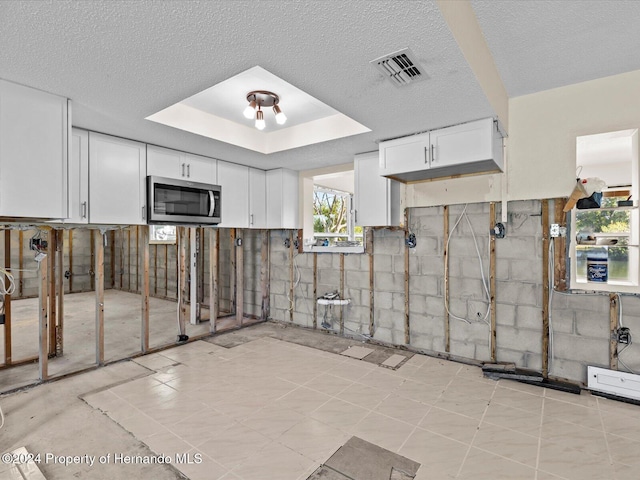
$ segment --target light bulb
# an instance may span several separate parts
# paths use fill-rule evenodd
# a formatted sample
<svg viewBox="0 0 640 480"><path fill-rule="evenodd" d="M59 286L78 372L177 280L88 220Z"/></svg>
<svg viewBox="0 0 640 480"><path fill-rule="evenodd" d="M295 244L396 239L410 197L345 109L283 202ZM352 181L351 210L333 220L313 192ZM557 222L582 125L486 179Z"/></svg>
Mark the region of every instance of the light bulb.
<svg viewBox="0 0 640 480"><path fill-rule="evenodd" d="M263 117L263 112L259 109L256 113L255 127L259 130L263 130L266 126L266 124Z"/></svg>
<svg viewBox="0 0 640 480"><path fill-rule="evenodd" d="M286 116L281 110L278 105L274 105L273 109L275 114L275 117L277 124L282 125L286 122L287 118Z"/></svg>
<svg viewBox="0 0 640 480"><path fill-rule="evenodd" d="M256 102L252 100L246 108L244 109L243 114L247 119L251 119L254 117Z"/></svg>

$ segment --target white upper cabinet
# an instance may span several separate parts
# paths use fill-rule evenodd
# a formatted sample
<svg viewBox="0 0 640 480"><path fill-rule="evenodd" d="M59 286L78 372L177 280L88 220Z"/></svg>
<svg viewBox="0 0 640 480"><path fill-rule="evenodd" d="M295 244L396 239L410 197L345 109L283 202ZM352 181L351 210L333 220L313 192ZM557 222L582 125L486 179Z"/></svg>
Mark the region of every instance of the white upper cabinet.
<svg viewBox="0 0 640 480"><path fill-rule="evenodd" d="M379 171L379 160L378 151L354 156L354 184L355 190L354 194L355 224L359 226L397 226L401 223L400 200L400 184L393 180L380 176Z"/></svg>
<svg viewBox="0 0 640 480"><path fill-rule="evenodd" d="M266 228L266 217L267 213L266 208L266 178L265 171L260 169L250 168L249 171L249 190L248 188L250 210L249 213L249 228Z"/></svg>
<svg viewBox="0 0 640 480"><path fill-rule="evenodd" d="M379 143L379 162L380 174L404 182L411 182L435 178L485 173L495 173L503 170L502 138L493 119L489 118L436 130L426 133Z"/></svg>
<svg viewBox="0 0 640 480"><path fill-rule="evenodd" d="M216 179L216 161L217 160L151 145L147 145L147 174L150 175L178 179L190 180L196 182L211 184L215 183Z"/></svg>
<svg viewBox="0 0 640 480"><path fill-rule="evenodd" d="M0 216L52 219L59 219L68 217L68 152L71 127L68 99L6 81L0 79Z"/></svg>
<svg viewBox="0 0 640 480"><path fill-rule="evenodd" d="M80 224L84 224L88 223L89 179L89 133L84 130L72 128L71 155L69 169L69 216L64 223Z"/></svg>
<svg viewBox="0 0 640 480"><path fill-rule="evenodd" d="M298 172L282 168L266 171L266 184L267 190L266 194L267 218L267 228L280 229L296 229L300 228L299 213L299 177Z"/></svg>
<svg viewBox="0 0 640 480"><path fill-rule="evenodd" d="M141 143L96 133L90 131L89 136L89 221L93 224L132 225L146 224L146 145Z"/></svg>
<svg viewBox="0 0 640 480"><path fill-rule="evenodd" d="M218 183L221 187L221 222L218 226L222 228L249 228L249 167L220 161L218 163Z"/></svg>

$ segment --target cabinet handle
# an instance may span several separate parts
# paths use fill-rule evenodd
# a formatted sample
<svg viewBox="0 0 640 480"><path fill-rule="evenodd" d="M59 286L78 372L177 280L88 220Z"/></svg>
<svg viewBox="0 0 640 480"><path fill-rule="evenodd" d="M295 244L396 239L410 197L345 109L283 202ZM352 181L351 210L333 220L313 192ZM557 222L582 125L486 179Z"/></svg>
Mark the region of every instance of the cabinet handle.
<svg viewBox="0 0 640 480"><path fill-rule="evenodd" d="M187 164L187 178L190 178L190 164Z"/></svg>
<svg viewBox="0 0 640 480"><path fill-rule="evenodd" d="M145 220L146 218L146 209L144 205L142 207L142 220Z"/></svg>
<svg viewBox="0 0 640 480"><path fill-rule="evenodd" d="M358 209L354 210L354 221L357 225L358 219L357 221L358 216L357 214L357 210Z"/></svg>
<svg viewBox="0 0 640 480"><path fill-rule="evenodd" d="M431 144L431 161L435 163L436 162L435 151L435 144Z"/></svg>
<svg viewBox="0 0 640 480"><path fill-rule="evenodd" d="M424 147L424 161L426 165L427 163L428 165L429 161L428 147Z"/></svg>
<svg viewBox="0 0 640 480"><path fill-rule="evenodd" d="M254 215L252 214L250 214L250 225L253 225L254 223Z"/></svg>
<svg viewBox="0 0 640 480"><path fill-rule="evenodd" d="M181 163L183 164L181 165L182 171L181 176L184 177L185 175L185 163Z"/></svg>
<svg viewBox="0 0 640 480"><path fill-rule="evenodd" d="M87 218L87 201L83 201L85 202L82 202L82 214L81 218Z"/></svg>

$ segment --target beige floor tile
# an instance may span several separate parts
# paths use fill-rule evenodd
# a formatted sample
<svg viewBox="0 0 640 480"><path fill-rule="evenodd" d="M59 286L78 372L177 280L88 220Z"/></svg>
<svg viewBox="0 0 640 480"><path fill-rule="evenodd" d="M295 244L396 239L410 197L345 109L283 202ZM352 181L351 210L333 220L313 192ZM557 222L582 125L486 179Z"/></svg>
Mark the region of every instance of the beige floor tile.
<svg viewBox="0 0 640 480"><path fill-rule="evenodd" d="M406 423L379 414L372 412L355 426L355 436L386 449L395 452L402 446L413 431L415 427Z"/></svg>
<svg viewBox="0 0 640 480"><path fill-rule="evenodd" d="M362 359L374 351L373 349L363 347L359 346L352 346L347 349L340 354L343 355L361 360Z"/></svg>
<svg viewBox="0 0 640 480"><path fill-rule="evenodd" d="M475 398L486 400L490 400L493 396L497 386L496 382L488 383L472 379L465 378L458 375L452 379L451 383L447 386L446 393L453 393L461 395L468 395Z"/></svg>
<svg viewBox="0 0 640 480"><path fill-rule="evenodd" d="M341 430L346 433L352 433L356 425L369 414L369 410L339 399L332 399L314 411L309 414L310 417Z"/></svg>
<svg viewBox="0 0 640 480"><path fill-rule="evenodd" d="M277 442L283 445L313 461L322 463L328 458L341 446L347 441L350 435L338 429L313 418L308 418L297 424L288 430L277 439Z"/></svg>
<svg viewBox="0 0 640 480"><path fill-rule="evenodd" d="M379 388L388 391L392 391L405 381L403 378L386 372L382 369L376 369L371 371L356 382L372 387Z"/></svg>
<svg viewBox="0 0 640 480"><path fill-rule="evenodd" d="M475 448L472 448L464 463L463 467L458 478L461 480L535 480L536 476L535 469L496 455L491 454Z"/></svg>
<svg viewBox="0 0 640 480"><path fill-rule="evenodd" d="M607 433L616 435L631 439L636 441L640 441L640 421L637 410L628 415L624 411L618 412L613 412L602 410L601 411L604 429ZM635 406L636 410L639 407Z"/></svg>
<svg viewBox="0 0 640 480"><path fill-rule="evenodd" d="M597 454L601 452L606 452L607 444L605 434L602 430L594 430L576 424L564 422L560 420L546 418L542 425L541 436L545 441L550 441L556 443L571 445L572 448L588 454Z"/></svg>
<svg viewBox="0 0 640 480"><path fill-rule="evenodd" d="M482 421L488 423L519 431L526 434L537 436L539 435L541 422L541 412L534 412L510 407L494 403L490 404Z"/></svg>
<svg viewBox="0 0 640 480"><path fill-rule="evenodd" d="M583 390L580 395L575 394L552 389L545 388L544 398L548 398L569 403L580 405L585 407L598 408L598 398ZM621 402L613 402L618 404Z"/></svg>
<svg viewBox="0 0 640 480"><path fill-rule="evenodd" d="M159 454L166 455L170 457L173 462L176 454L183 454L193 449L193 446L188 444L181 439L179 437L168 431L164 431L149 437L144 441L154 453Z"/></svg>
<svg viewBox="0 0 640 480"><path fill-rule="evenodd" d="M167 426L170 431L186 442L196 447L216 436L222 435L225 430L235 425L235 421L229 417L212 409L204 409L183 418L172 424ZM184 415L189 415L186 411Z"/></svg>
<svg viewBox="0 0 640 480"><path fill-rule="evenodd" d="M615 475L613 467L610 463L608 453L605 451L595 455L573 449L571 444L561 444L550 442L542 442L540 449L540 455L538 465L539 469L564 477L571 480L593 480L614 479Z"/></svg>
<svg viewBox="0 0 640 480"><path fill-rule="evenodd" d="M238 421L243 421L270 403L270 401L252 392L239 390L234 394L229 395L217 402L213 408L218 411Z"/></svg>
<svg viewBox="0 0 640 480"><path fill-rule="evenodd" d="M303 385L306 387L318 391L327 395L334 396L338 394L353 384L353 381L344 378L329 374L322 374L315 377Z"/></svg>
<svg viewBox="0 0 640 480"><path fill-rule="evenodd" d="M284 406L278 406L269 405L258 411L241 422L246 426L268 437L273 439L277 438L296 424L305 419L305 416L290 409Z"/></svg>
<svg viewBox="0 0 640 480"><path fill-rule="evenodd" d="M333 398L329 396L317 391L304 387L300 387L282 397L274 401L273 404L280 407L290 409L303 415L308 415L313 411Z"/></svg>
<svg viewBox="0 0 640 480"><path fill-rule="evenodd" d="M196 449L194 449L187 452L190 463L174 463L173 465L191 480L218 480L224 477L228 472L227 469L208 456Z"/></svg>
<svg viewBox="0 0 640 480"><path fill-rule="evenodd" d="M352 362L345 362L323 373L329 373L336 376L347 379L347 380L356 381L365 376L370 371L373 366L365 362L361 362L357 361L359 362L355 364Z"/></svg>
<svg viewBox="0 0 640 480"><path fill-rule="evenodd" d="M397 453L417 462L422 464L421 470L428 467L429 476L426 478L435 479L454 478L458 471L467 453L469 446L465 444L449 439L428 431L420 429L416 429L409 437L403 446L399 449Z"/></svg>
<svg viewBox="0 0 640 480"><path fill-rule="evenodd" d="M546 390L545 388L538 385L534 385L507 379L502 379L497 382L499 386L503 388L507 388L520 391L526 393L539 396L545 396ZM555 392L566 394L566 392L559 392L556 390L552 390Z"/></svg>
<svg viewBox="0 0 640 480"><path fill-rule="evenodd" d="M470 444L479 426L479 421L480 420L444 410L434 407L429 412L420 423L420 427L430 431L463 443Z"/></svg>
<svg viewBox="0 0 640 480"><path fill-rule="evenodd" d="M603 426L599 409L586 407L562 401L545 398L544 405L544 414L545 418L563 421L580 425L593 429L602 430Z"/></svg>
<svg viewBox="0 0 640 480"><path fill-rule="evenodd" d="M489 401L484 399L479 399L474 397L455 395L445 391L434 405L439 408L481 420L489 405Z"/></svg>
<svg viewBox="0 0 640 480"><path fill-rule="evenodd" d="M177 362L161 354L157 353L158 354L153 354L141 356L134 359L132 361L152 370L156 370L173 365Z"/></svg>
<svg viewBox="0 0 640 480"><path fill-rule="evenodd" d="M155 421L145 414L140 412L136 415L130 416L119 421L118 423L126 430L132 433L137 438L145 442L150 436L165 432L168 432L167 428Z"/></svg>
<svg viewBox="0 0 640 480"><path fill-rule="evenodd" d="M640 442L614 435L608 434L606 438L608 445L610 454L614 462L617 463L635 466L640 469Z"/></svg>
<svg viewBox="0 0 640 480"><path fill-rule="evenodd" d="M359 384L356 383L350 386L336 396L338 398L348 402L370 410L376 408L380 402L386 398L389 394L389 392L384 390Z"/></svg>
<svg viewBox="0 0 640 480"><path fill-rule="evenodd" d="M615 480L637 480L639 476L638 473L638 465L632 466L620 464L614 464L615 476Z"/></svg>
<svg viewBox="0 0 640 480"><path fill-rule="evenodd" d="M528 410L536 413L540 413L543 403L543 397L540 395L535 395L517 390L498 386L495 391L492 398L492 403L497 403L515 408Z"/></svg>
<svg viewBox="0 0 640 480"><path fill-rule="evenodd" d="M315 462L307 458L280 444L275 443L267 445L260 451L246 460L232 471L244 480L262 480L266 479L291 480L296 480L299 476L307 471Z"/></svg>
<svg viewBox="0 0 640 480"><path fill-rule="evenodd" d="M473 446L475 447L529 466L535 469L537 460L539 441L538 437L528 435L515 431L485 423L479 429L473 441Z"/></svg>
<svg viewBox="0 0 640 480"><path fill-rule="evenodd" d="M376 412L410 424L414 426L418 425L419 423L429 411L432 407L428 405L393 394L385 398L379 406L375 410Z"/></svg>
<svg viewBox="0 0 640 480"><path fill-rule="evenodd" d="M566 477L563 477L546 472L541 470L537 470L537 476L536 480L567 480Z"/></svg>
<svg viewBox="0 0 640 480"><path fill-rule="evenodd" d="M232 469L239 465L247 459L255 455L267 444L271 442L269 438L242 425L236 424L215 437L200 445L198 449L228 469Z"/></svg>
<svg viewBox="0 0 640 480"><path fill-rule="evenodd" d="M405 380L394 392L396 395L430 405L434 405L444 392L444 387L438 387L411 380Z"/></svg>

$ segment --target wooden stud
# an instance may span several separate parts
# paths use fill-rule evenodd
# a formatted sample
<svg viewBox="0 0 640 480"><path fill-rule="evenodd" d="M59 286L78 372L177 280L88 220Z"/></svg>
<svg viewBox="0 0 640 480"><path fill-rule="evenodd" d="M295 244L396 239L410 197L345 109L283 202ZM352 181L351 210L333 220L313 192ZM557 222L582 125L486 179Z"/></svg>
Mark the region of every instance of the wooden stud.
<svg viewBox="0 0 640 480"><path fill-rule="evenodd" d="M294 276L295 278L294 265L294 252L293 235L293 231L289 231L289 247L288 251L289 259L289 275L290 279L289 286L289 320L292 324L294 320L295 296L295 283Z"/></svg>
<svg viewBox="0 0 640 480"><path fill-rule="evenodd" d="M186 267L187 263L186 256L187 237L186 233L187 229L186 227L177 227L178 249L178 267L179 271L178 282L178 309L179 331L180 335L186 335L186 319L187 315L186 300L187 297L186 292Z"/></svg>
<svg viewBox="0 0 640 480"><path fill-rule="evenodd" d="M241 244L240 246L234 246L236 257L236 322L237 326L243 326L244 320L244 254L243 256L244 248ZM237 231L237 238L242 239L243 230L239 229Z"/></svg>
<svg viewBox="0 0 640 480"><path fill-rule="evenodd" d="M121 228L120 233L119 263L119 289L123 291L123 285L124 279L123 281L124 269L124 232Z"/></svg>
<svg viewBox="0 0 640 480"><path fill-rule="evenodd" d="M5 316L4 333L4 365L12 365L12 332L11 327L12 323L11 316L11 295L4 295L4 312ZM10 271L11 267L11 230L5 230L4 235L4 266L5 270Z"/></svg>
<svg viewBox="0 0 640 480"><path fill-rule="evenodd" d="M237 289L236 280L236 254L235 249L236 233L236 229L232 228L230 231L230 240L231 244L230 251L230 277L229 281L230 289L230 293L231 313L235 314L236 310L236 293Z"/></svg>
<svg viewBox="0 0 640 480"><path fill-rule="evenodd" d="M619 299L617 293L610 293L609 297L610 305L610 344L609 353L610 369L614 370L618 370L619 366L618 363L618 345L617 334L619 315Z"/></svg>
<svg viewBox="0 0 640 480"><path fill-rule="evenodd" d="M23 295L23 291L24 277L23 273L24 265L24 232L21 230L18 231L19 240L18 242L19 254L18 269L19 267L18 276L18 298L21 298Z"/></svg>
<svg viewBox="0 0 640 480"><path fill-rule="evenodd" d="M141 293L142 300L141 311L142 318L141 327L141 349L142 353L146 353L149 349L149 295L150 291L149 278L149 266L150 262L149 253L149 245L150 227L145 225L142 229L142 265L143 273Z"/></svg>
<svg viewBox="0 0 640 480"><path fill-rule="evenodd" d="M339 290L340 299L344 299L345 294L344 289L344 279L345 275L344 260L345 256L343 252L339 254L340 262L340 292ZM343 314L344 307L340 305L339 313L340 335L344 335L344 312Z"/></svg>
<svg viewBox="0 0 640 480"><path fill-rule="evenodd" d="M318 267L317 264L318 260L317 255L319 255L315 252L311 255L313 255L313 328L316 329L317 327L317 320L318 314L317 310L318 306L317 301L318 295L317 288L318 284L317 279L318 281L317 272Z"/></svg>
<svg viewBox="0 0 640 480"><path fill-rule="evenodd" d="M64 277L63 273L64 267L64 230L56 230L57 240L56 244L57 248L57 261L58 267L56 271L57 279L56 283L57 289L58 304L55 349L56 356L62 356L64 348L64 282Z"/></svg>
<svg viewBox="0 0 640 480"><path fill-rule="evenodd" d="M110 259L111 279L110 284L111 288L115 288L115 280L116 276L115 267L115 248L116 238L115 231L111 229L110 236Z"/></svg>
<svg viewBox="0 0 640 480"><path fill-rule="evenodd" d="M94 265L95 259L95 246L94 248L95 243L94 238L95 234L94 230L90 230L90 263ZM95 290L95 273L94 271L94 275L90 275L90 288L91 290ZM72 271L72 275L73 277L73 273Z"/></svg>
<svg viewBox="0 0 640 480"><path fill-rule="evenodd" d="M374 260L374 230L369 228L366 232L366 249L368 253L369 269L369 335L373 338L375 330L375 301Z"/></svg>
<svg viewBox="0 0 640 480"><path fill-rule="evenodd" d="M261 320L267 320L270 315L270 241L269 230L262 230L261 259L261 292L262 296L261 315Z"/></svg>
<svg viewBox="0 0 640 480"><path fill-rule="evenodd" d="M137 293L140 289L140 280L139 276L140 260L140 256L139 252L140 242L139 226L137 224L135 227L135 238L136 236L135 246L136 271L135 279L136 277L135 288L132 290Z"/></svg>
<svg viewBox="0 0 640 480"><path fill-rule="evenodd" d="M197 270L198 274L197 291L197 301L199 305L204 303L205 293L205 258L204 254L205 248L205 229L201 227L197 229L198 249L198 253L197 258L198 266ZM200 310L198 307L198 312L200 315Z"/></svg>
<svg viewBox="0 0 640 480"><path fill-rule="evenodd" d="M39 289L39 373L39 379L43 381L48 379L48 358L49 350L48 327L48 308L47 304L48 286L48 261L49 257L45 256L39 263L39 272L40 276Z"/></svg>
<svg viewBox="0 0 640 480"><path fill-rule="evenodd" d="M96 365L104 365L104 246L102 234L94 235L95 253L95 261L94 265L95 279L96 311Z"/></svg>
<svg viewBox="0 0 640 480"><path fill-rule="evenodd" d="M410 345L410 303L409 274L409 248L404 245L404 341L405 345ZM409 209L405 208L405 229L406 227L405 235L407 234L409 222Z"/></svg>
<svg viewBox="0 0 640 480"><path fill-rule="evenodd" d="M210 332L215 334L217 327L217 320L219 312L219 280L218 275L219 253L219 229L210 229L209 242L209 266L210 270L209 275L209 296L210 318Z"/></svg>
<svg viewBox="0 0 640 480"><path fill-rule="evenodd" d="M133 291L131 285L132 276L131 267L131 227L127 227L127 265L128 279L127 288L129 292Z"/></svg>
<svg viewBox="0 0 640 480"><path fill-rule="evenodd" d="M567 264L566 253L566 237L558 237L554 239L554 288L558 291L565 292L568 290L567 279L567 272L566 268ZM554 200L554 205L555 215L554 222L566 228L567 220L567 214L563 211L567 201L565 198L558 198Z"/></svg>
<svg viewBox="0 0 640 480"><path fill-rule="evenodd" d="M497 360L497 346L496 303L496 258L495 235L489 235L490 249L490 271L489 280L490 302L490 358L494 364ZM496 219L496 207L495 202L490 202L490 223L489 227L491 232L495 231Z"/></svg>
<svg viewBox="0 0 640 480"><path fill-rule="evenodd" d="M549 338L550 334L549 327L549 296L550 292L549 287L549 230L549 209L548 200L542 199L542 212L541 216L542 226L542 238L543 242L542 249L542 284L543 288L542 307L542 372L543 378L548 378L549 372Z"/></svg>
<svg viewBox="0 0 640 480"><path fill-rule="evenodd" d="M52 229L48 231L48 244L47 249L48 259L47 266L48 270L47 272L48 286L47 290L48 304L48 309L47 313L48 321L48 333L49 339L48 352L50 356L54 356L56 352L56 339L57 317L56 284L56 277L55 273L56 265L56 231Z"/></svg>
<svg viewBox="0 0 640 480"><path fill-rule="evenodd" d="M69 230L68 236L69 248L68 246L69 251L68 255L69 259L68 260L68 265L70 274L68 281L69 289L69 293L73 293L73 235L73 230Z"/></svg>
<svg viewBox="0 0 640 480"><path fill-rule="evenodd" d="M443 249L444 271L444 300L448 305L450 292L449 289L449 257L448 253L449 229L449 206L445 205L443 208ZM445 352L450 353L450 318L449 314L445 309L444 316L444 330Z"/></svg>
<svg viewBox="0 0 640 480"><path fill-rule="evenodd" d="M165 267L164 272L164 283L165 287L164 290L165 290L164 294L165 298L168 297L168 272L169 268L168 259L168 251L169 245L165 243L164 248L164 263Z"/></svg>
<svg viewBox="0 0 640 480"><path fill-rule="evenodd" d="M158 267L158 244L154 244L154 296L157 296L158 292L158 277L157 273Z"/></svg>

